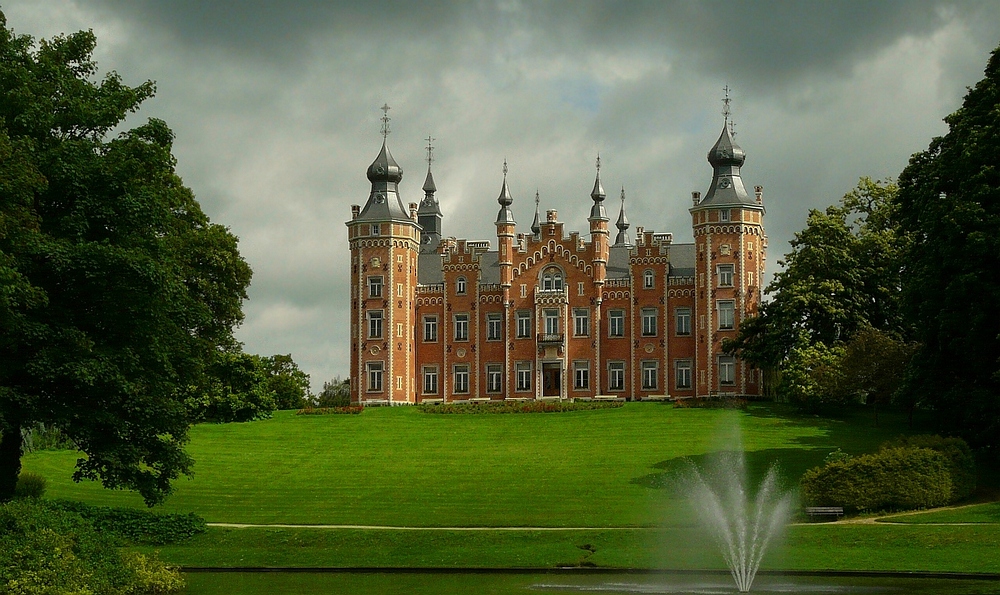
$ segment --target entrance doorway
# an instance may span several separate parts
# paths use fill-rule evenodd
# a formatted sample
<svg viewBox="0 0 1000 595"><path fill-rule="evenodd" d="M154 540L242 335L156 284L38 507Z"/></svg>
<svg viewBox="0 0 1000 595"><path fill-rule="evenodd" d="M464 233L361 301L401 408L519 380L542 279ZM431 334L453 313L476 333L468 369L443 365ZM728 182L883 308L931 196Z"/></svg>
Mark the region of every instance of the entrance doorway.
<svg viewBox="0 0 1000 595"><path fill-rule="evenodd" d="M552 363L542 363L542 375L543 387L542 396L547 397L557 397L561 396L561 362L554 362Z"/></svg>

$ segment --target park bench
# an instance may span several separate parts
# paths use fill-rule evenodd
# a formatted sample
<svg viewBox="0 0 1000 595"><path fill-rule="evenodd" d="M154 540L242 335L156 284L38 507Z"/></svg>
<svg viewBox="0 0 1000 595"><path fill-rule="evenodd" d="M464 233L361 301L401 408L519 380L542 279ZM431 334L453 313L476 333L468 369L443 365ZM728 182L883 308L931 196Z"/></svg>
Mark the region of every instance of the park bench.
<svg viewBox="0 0 1000 595"><path fill-rule="evenodd" d="M834 521L835 520L844 515L843 507L825 506L818 506L816 507L806 507L805 512L810 519L811 520L824 519L832 516Z"/></svg>

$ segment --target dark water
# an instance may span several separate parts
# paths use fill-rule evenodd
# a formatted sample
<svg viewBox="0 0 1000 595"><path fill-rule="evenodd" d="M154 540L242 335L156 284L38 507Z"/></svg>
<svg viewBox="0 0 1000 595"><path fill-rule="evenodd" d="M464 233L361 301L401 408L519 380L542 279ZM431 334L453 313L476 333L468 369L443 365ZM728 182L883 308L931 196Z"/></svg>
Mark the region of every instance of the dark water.
<svg viewBox="0 0 1000 595"><path fill-rule="evenodd" d="M498 573L254 573L192 573L185 576L188 583L188 595L272 595L324 595L344 593L355 595L379 594L436 595L540 595L544 593L598 593L604 595L656 594L685 595L730 595L736 593L733 583L724 575L705 576L664 574L562 574ZM981 580L929 578L758 576L751 593L794 595L847 594L928 595L1000 595L1000 580Z"/></svg>

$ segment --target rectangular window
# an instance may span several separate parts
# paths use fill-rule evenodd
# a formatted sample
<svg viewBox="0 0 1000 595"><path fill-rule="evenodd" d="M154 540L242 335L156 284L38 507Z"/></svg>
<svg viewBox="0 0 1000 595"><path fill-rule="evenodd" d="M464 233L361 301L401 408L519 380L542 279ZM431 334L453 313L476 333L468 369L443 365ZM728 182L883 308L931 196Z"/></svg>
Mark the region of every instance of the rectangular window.
<svg viewBox="0 0 1000 595"><path fill-rule="evenodd" d="M654 360L645 360L641 362L642 375L641 378L643 390L655 390L658 386L658 362Z"/></svg>
<svg viewBox="0 0 1000 595"><path fill-rule="evenodd" d="M609 310L609 337L624 337L624 310Z"/></svg>
<svg viewBox="0 0 1000 595"><path fill-rule="evenodd" d="M578 296L584 296L585 294L585 286L584 282L578 282Z"/></svg>
<svg viewBox="0 0 1000 595"><path fill-rule="evenodd" d="M573 365L574 369L574 389L589 389L589 361L575 361Z"/></svg>
<svg viewBox="0 0 1000 595"><path fill-rule="evenodd" d="M530 391L532 384L531 379L532 375L531 370L531 362L518 362L515 364L516 372L516 391Z"/></svg>
<svg viewBox="0 0 1000 595"><path fill-rule="evenodd" d="M574 309L574 336L583 337L589 336L589 311L586 309Z"/></svg>
<svg viewBox="0 0 1000 595"><path fill-rule="evenodd" d="M641 313L642 319L642 336L657 336L657 310L654 308L644 308Z"/></svg>
<svg viewBox="0 0 1000 595"><path fill-rule="evenodd" d="M719 356L719 381L720 385L733 385L735 382L735 358L732 356Z"/></svg>
<svg viewBox="0 0 1000 595"><path fill-rule="evenodd" d="M487 364L487 392L492 393L499 393L502 389L502 368L501 364Z"/></svg>
<svg viewBox="0 0 1000 595"><path fill-rule="evenodd" d="M437 367L429 366L425 366L423 369L423 394L438 394L438 371Z"/></svg>
<svg viewBox="0 0 1000 595"><path fill-rule="evenodd" d="M368 312L369 334L369 338L381 338L382 336L383 310L374 310Z"/></svg>
<svg viewBox="0 0 1000 595"><path fill-rule="evenodd" d="M654 288L655 280L654 272L651 270L645 270L643 276L643 287L646 289L650 289Z"/></svg>
<svg viewBox="0 0 1000 595"><path fill-rule="evenodd" d="M516 314L516 327L517 338L530 338L532 331L531 316L531 312L526 310L519 310Z"/></svg>
<svg viewBox="0 0 1000 595"><path fill-rule="evenodd" d="M609 391L619 392L624 390L625 386L624 378L625 374L625 363L620 361L617 362L613 361L608 363L608 383Z"/></svg>
<svg viewBox="0 0 1000 595"><path fill-rule="evenodd" d="M501 340L502 317L500 313L487 313L487 340L492 341L497 341Z"/></svg>
<svg viewBox="0 0 1000 595"><path fill-rule="evenodd" d="M731 220L731 211L728 209L724 209L719 212L720 221L726 222Z"/></svg>
<svg viewBox="0 0 1000 595"><path fill-rule="evenodd" d="M382 296L383 280L383 276L370 276L368 279L369 297L377 298Z"/></svg>
<svg viewBox="0 0 1000 595"><path fill-rule="evenodd" d="M559 335L559 311L555 309L547 309L543 311L544 327L545 334L550 337L554 337Z"/></svg>
<svg viewBox="0 0 1000 595"><path fill-rule="evenodd" d="M721 330L728 330L734 328L734 301L730 300L720 300L717 302L718 324L718 328Z"/></svg>
<svg viewBox="0 0 1000 595"><path fill-rule="evenodd" d="M423 316L424 336L424 342L436 342L438 338L438 322L436 316Z"/></svg>
<svg viewBox="0 0 1000 595"><path fill-rule="evenodd" d="M691 334L691 309L686 307L685 307L675 309L676 334L679 336L686 336Z"/></svg>
<svg viewBox="0 0 1000 595"><path fill-rule="evenodd" d="M454 366L454 393L469 393L469 366L464 364Z"/></svg>
<svg viewBox="0 0 1000 595"><path fill-rule="evenodd" d="M734 265L730 264L717 265L718 286L723 287L730 287L733 285Z"/></svg>
<svg viewBox="0 0 1000 595"><path fill-rule="evenodd" d="M691 360L685 360L675 360L675 383L677 389L690 389L692 380L691 375Z"/></svg>
<svg viewBox="0 0 1000 595"><path fill-rule="evenodd" d="M383 368L383 362L367 362L367 369L368 385L367 390L370 392L382 392Z"/></svg>
<svg viewBox="0 0 1000 595"><path fill-rule="evenodd" d="M469 318L469 314L454 314L454 339L457 341L467 341L469 338L469 329L468 324Z"/></svg>
<svg viewBox="0 0 1000 595"><path fill-rule="evenodd" d="M374 224L370 226L370 235L375 236L379 236L380 234L380 225L378 224Z"/></svg>

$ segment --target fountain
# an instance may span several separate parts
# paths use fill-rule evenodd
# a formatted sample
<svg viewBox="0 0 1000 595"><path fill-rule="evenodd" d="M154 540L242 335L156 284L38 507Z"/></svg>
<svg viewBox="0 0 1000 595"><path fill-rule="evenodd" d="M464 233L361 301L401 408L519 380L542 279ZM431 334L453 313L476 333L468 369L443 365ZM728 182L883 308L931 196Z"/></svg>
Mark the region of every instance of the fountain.
<svg viewBox="0 0 1000 595"><path fill-rule="evenodd" d="M772 464L754 496L749 493L745 458L741 447L732 451L720 453L714 465L702 470L692 463L687 481L683 482L689 499L696 511L701 522L708 530L721 551L739 592L749 592L769 543L786 525L793 509L793 493L780 490L776 465Z"/></svg>

